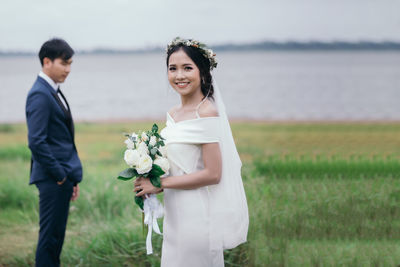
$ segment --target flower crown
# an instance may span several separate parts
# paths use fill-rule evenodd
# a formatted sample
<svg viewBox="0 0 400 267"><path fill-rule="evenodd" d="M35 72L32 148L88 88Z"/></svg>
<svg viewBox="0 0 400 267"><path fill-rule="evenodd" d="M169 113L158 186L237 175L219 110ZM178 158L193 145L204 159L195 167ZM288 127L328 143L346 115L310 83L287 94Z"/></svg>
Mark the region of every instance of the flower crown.
<svg viewBox="0 0 400 267"><path fill-rule="evenodd" d="M175 46L182 45L189 47L194 47L198 49L204 57L208 59L210 63L210 70L217 67L218 62L217 62L216 58L216 54L203 43L200 42L196 40L190 39L185 39L178 37L177 37L169 43L166 49L167 54L168 52L171 48Z"/></svg>

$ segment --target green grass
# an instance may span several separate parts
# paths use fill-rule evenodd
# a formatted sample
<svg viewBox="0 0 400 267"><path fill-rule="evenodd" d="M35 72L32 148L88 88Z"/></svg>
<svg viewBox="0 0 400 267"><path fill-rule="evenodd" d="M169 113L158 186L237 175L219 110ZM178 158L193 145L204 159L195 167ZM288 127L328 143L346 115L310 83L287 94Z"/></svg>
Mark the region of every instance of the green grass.
<svg viewBox="0 0 400 267"><path fill-rule="evenodd" d="M339 124L249 123L235 122L232 126L238 149L244 164L242 173L249 206L250 223L248 242L232 250L225 251L225 266L397 266L400 262L400 124ZM145 240L141 224L141 215L133 201L131 183L115 179L116 174L125 167L122 157L124 149L122 133L147 129L151 126L151 122L105 124L81 123L76 126L76 141L84 168L84 180L81 184L81 195L77 202L72 202L62 260L64 266L159 266L162 238L153 234L154 255L147 256L145 252ZM38 194L35 186L28 186L30 157L26 145L26 126L9 124L0 126L0 266L34 266L34 256L38 227Z"/></svg>
<svg viewBox="0 0 400 267"><path fill-rule="evenodd" d="M363 177L368 178L393 177L400 178L400 161L392 155L388 156L374 155L368 157L363 155L352 155L348 158L335 155L328 156L319 154L317 155L293 155L287 154L285 155L271 155L262 159L258 159L254 161L255 171L254 175L264 175L268 177L284 177L313 178L318 179L323 178L342 178L342 177L359 179Z"/></svg>
<svg viewBox="0 0 400 267"><path fill-rule="evenodd" d="M5 146L0 148L0 160L4 160L19 159L27 160L30 159L30 152L29 148L25 145L23 144L19 144L21 145L13 145Z"/></svg>

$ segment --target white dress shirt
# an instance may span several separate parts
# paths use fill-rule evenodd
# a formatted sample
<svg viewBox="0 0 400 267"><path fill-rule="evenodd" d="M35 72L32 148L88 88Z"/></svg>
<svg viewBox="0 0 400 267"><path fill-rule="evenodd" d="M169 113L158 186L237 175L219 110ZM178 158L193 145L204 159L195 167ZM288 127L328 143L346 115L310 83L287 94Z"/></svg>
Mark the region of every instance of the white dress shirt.
<svg viewBox="0 0 400 267"><path fill-rule="evenodd" d="M51 78L42 71L40 71L38 75L42 78L54 89L57 94L59 98L63 104L66 110L68 110L68 108L65 102L63 97L58 93L59 83L55 83Z"/></svg>

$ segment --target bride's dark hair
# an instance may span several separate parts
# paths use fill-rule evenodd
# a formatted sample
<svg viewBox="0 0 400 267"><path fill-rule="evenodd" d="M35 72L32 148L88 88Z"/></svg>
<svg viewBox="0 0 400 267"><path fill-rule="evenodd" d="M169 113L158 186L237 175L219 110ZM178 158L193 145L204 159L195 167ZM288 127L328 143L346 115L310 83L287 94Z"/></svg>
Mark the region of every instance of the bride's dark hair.
<svg viewBox="0 0 400 267"><path fill-rule="evenodd" d="M212 83L212 77L210 69L210 63L209 59L202 54L198 48L190 46L187 46L183 44L179 44L171 47L167 52L167 56L166 63L168 68L169 63L169 59L172 54L177 51L182 50L187 54L196 65L200 72L201 90L203 95L208 97L213 98L214 89Z"/></svg>

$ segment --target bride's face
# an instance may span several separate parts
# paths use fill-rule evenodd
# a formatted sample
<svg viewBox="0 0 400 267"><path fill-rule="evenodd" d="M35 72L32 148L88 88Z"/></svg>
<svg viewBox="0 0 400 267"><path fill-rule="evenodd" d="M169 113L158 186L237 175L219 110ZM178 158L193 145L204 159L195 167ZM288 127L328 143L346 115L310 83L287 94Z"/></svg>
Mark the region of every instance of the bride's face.
<svg viewBox="0 0 400 267"><path fill-rule="evenodd" d="M168 65L168 80L171 85L179 94L183 96L190 95L200 90L201 85L200 80L200 71L196 65L186 53L182 50L179 50L170 55Z"/></svg>

